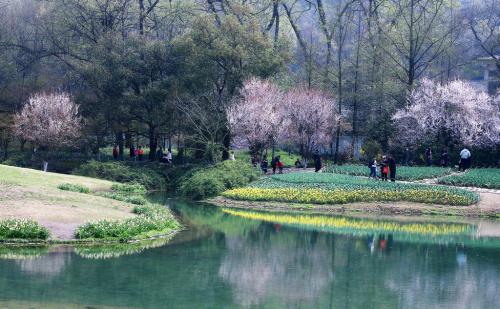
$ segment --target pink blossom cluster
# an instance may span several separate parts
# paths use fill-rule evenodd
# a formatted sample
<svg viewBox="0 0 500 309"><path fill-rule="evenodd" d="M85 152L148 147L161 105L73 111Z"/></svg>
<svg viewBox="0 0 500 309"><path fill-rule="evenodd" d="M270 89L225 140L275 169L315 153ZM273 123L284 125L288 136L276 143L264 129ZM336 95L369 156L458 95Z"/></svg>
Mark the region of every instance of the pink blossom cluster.
<svg viewBox="0 0 500 309"><path fill-rule="evenodd" d="M335 109L335 101L332 97L321 91L302 87L292 89L286 92L279 89L276 85L269 81L253 78L244 83L240 97L228 108L228 117L234 142L240 145L263 145L267 147L272 143L289 142L301 146L304 151L312 151L313 148L328 144L332 138L333 129L339 117Z"/></svg>
<svg viewBox="0 0 500 309"><path fill-rule="evenodd" d="M456 80L443 85L429 79L423 79L418 87L412 91L409 98L410 106L397 112L393 117L398 127L398 138L403 140L410 144L415 143L426 135L436 135L443 131L448 132L456 140L466 145L482 147L494 145L500 143L500 120L499 97L494 98L482 91L478 91L468 82Z"/></svg>
<svg viewBox="0 0 500 309"><path fill-rule="evenodd" d="M18 136L32 143L37 147L41 146L50 147L68 146L74 144L80 133L82 126L82 118L79 116L78 107L67 93L63 92L56 92L54 93L37 93L31 96L20 112L15 115L15 123L14 128Z"/></svg>

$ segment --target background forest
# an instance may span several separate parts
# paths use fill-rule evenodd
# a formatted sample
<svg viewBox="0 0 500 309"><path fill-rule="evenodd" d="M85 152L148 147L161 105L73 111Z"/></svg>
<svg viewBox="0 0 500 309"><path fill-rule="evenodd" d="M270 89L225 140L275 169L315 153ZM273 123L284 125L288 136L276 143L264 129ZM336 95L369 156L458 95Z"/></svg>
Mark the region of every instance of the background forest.
<svg viewBox="0 0 500 309"><path fill-rule="evenodd" d="M30 141L15 133L12 115L20 110L35 92L68 92L78 106L83 121L81 137L75 139L73 149L82 154L98 155L101 148L117 144L122 155L131 144L142 144L149 148L150 159L154 159L157 148L166 144L175 146L177 156L213 162L227 158L239 132L230 120L234 105L245 99L244 84L252 78L268 80L288 97L284 110L298 110L300 115L286 114L287 119L307 114L308 109L319 109L315 102L329 102L333 108L327 124L312 130L324 130L315 144L301 134L284 139L269 135L263 141L262 149L278 146L305 154L305 147L320 150L337 162L363 159L367 153L391 152L400 160L410 151L416 163L427 146L439 153L445 147L454 155L465 144L473 149L476 164L496 165L499 157L498 89L500 65L500 1L494 0L205 0L0 0L0 133L2 156L7 159L10 150L29 149ZM477 132L458 132L449 117L469 123ZM308 97L295 100L302 92L331 98L323 100ZM468 93L482 90L490 96L483 93L466 97ZM411 115L419 115L415 122L407 122ZM66 145L49 145L53 148L68 149ZM267 107L261 114L274 115ZM243 142L244 147L253 146L251 141ZM463 85L456 85L456 79L464 80ZM455 111L448 106L462 106ZM422 106L423 112L413 107Z"/></svg>

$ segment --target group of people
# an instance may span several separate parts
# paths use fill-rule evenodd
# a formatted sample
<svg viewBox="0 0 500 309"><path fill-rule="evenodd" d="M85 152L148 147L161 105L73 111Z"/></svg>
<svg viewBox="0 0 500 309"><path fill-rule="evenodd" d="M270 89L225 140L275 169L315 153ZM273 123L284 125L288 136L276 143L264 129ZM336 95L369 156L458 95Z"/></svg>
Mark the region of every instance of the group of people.
<svg viewBox="0 0 500 309"><path fill-rule="evenodd" d="M284 164L281 162L280 157L281 156L275 156L271 161L271 165L272 173L275 174L277 170L279 174L282 174L283 172ZM269 164L266 157L264 157L260 163L260 167L263 173L266 174L267 174Z"/></svg>
<svg viewBox="0 0 500 309"><path fill-rule="evenodd" d="M137 161L142 161L144 156L144 151L143 146L138 146L137 148L133 145L131 145L129 151L129 155L130 159L134 161L139 160ZM157 151L156 152L156 159L161 162L169 164L173 163L172 162L172 154L171 149L168 149L166 153L164 152L162 147L159 147ZM116 144L113 148L112 153L113 157L115 160L119 160L120 156L120 152L119 148Z"/></svg>
<svg viewBox="0 0 500 309"><path fill-rule="evenodd" d="M388 181L388 175L391 181L395 183L396 177L396 162L393 156L389 155L389 156L384 155L381 161L377 163L377 158L374 158L369 162L368 166L370 169L370 173L369 177L376 179L378 178L377 172L377 168L381 169L380 170L380 177L382 181Z"/></svg>
<svg viewBox="0 0 500 309"><path fill-rule="evenodd" d="M464 171L469 168L470 168L471 158L471 151L466 148L468 147L464 147L461 151L459 155L460 158L458 167L459 171ZM443 149L440 156L440 163L439 161L440 166L444 167L448 167L449 165L450 159L448 151L449 150ZM424 155L426 164L427 166L431 166L433 161L431 148L427 148Z"/></svg>

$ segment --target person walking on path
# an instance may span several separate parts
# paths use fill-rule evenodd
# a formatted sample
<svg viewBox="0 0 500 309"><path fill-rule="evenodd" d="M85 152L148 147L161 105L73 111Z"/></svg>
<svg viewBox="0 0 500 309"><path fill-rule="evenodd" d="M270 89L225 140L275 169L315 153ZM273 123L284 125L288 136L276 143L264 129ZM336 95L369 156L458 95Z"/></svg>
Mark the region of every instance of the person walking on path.
<svg viewBox="0 0 500 309"><path fill-rule="evenodd" d="M425 152L425 158L426 164L427 166L431 166L432 164L432 152L431 148L427 148Z"/></svg>
<svg viewBox="0 0 500 309"><path fill-rule="evenodd" d="M388 165L390 176L390 178L391 182L395 182L396 176L396 162L393 156L391 154L388 159Z"/></svg>
<svg viewBox="0 0 500 309"><path fill-rule="evenodd" d="M166 162L167 164L171 164L173 159L172 154L172 152L170 148L169 148L165 157Z"/></svg>
<svg viewBox="0 0 500 309"><path fill-rule="evenodd" d="M462 169L464 172L470 167L471 153L465 146L460 153L459 171Z"/></svg>
<svg viewBox="0 0 500 309"><path fill-rule="evenodd" d="M441 154L440 163L442 167L447 167L449 163L449 155L447 150L445 148Z"/></svg>
<svg viewBox="0 0 500 309"><path fill-rule="evenodd" d="M389 170L387 157L385 156L384 155L380 165L380 169L381 177L382 181L387 181L388 179L388 174Z"/></svg>
<svg viewBox="0 0 500 309"><path fill-rule="evenodd" d="M284 165L280 160L280 156L277 156L276 159L276 166L278 170L278 173L281 174L283 173L283 169Z"/></svg>
<svg viewBox="0 0 500 309"><path fill-rule="evenodd" d="M368 166L370 169L370 173L369 178L372 178L372 176L375 180L377 177L376 171L377 167L377 163L376 158L374 158L369 162Z"/></svg>
<svg viewBox="0 0 500 309"><path fill-rule="evenodd" d="M114 160L118 160L119 154L119 149L117 145L116 144L113 148L112 153Z"/></svg>
<svg viewBox="0 0 500 309"><path fill-rule="evenodd" d="M315 172L319 172L320 171L322 167L321 156L320 157L319 153L315 153L314 157L315 171Z"/></svg>

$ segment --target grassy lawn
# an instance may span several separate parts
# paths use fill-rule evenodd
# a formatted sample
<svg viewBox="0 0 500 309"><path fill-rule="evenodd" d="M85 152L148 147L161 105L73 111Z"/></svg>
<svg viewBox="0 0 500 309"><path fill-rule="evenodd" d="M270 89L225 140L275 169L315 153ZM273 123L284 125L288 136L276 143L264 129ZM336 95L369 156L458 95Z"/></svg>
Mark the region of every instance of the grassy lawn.
<svg viewBox="0 0 500 309"><path fill-rule="evenodd" d="M245 188L240 188L226 191L222 195L230 199L252 201L269 201L310 204L343 204L357 202L401 201L447 205L470 205L478 202L479 198L477 194L466 190L436 186L417 184L385 182L345 175L326 173L291 173L293 174L276 175L262 179Z"/></svg>
<svg viewBox="0 0 500 309"><path fill-rule="evenodd" d="M124 233L114 235L130 237L136 232L145 233L159 226L163 228L174 226L170 213L161 213L161 217L154 209L148 213L140 211L148 208L138 208L129 203L96 194L100 192L115 192L121 185L108 181L78 176L49 173L28 169L0 165L0 221L8 222L9 219L22 219L29 218L47 228L54 239L72 239L77 228L84 226L89 227L88 222L96 222L98 228L106 223L107 232L118 226ZM100 238L87 230L87 234L78 238ZM170 223L160 222L156 218L167 218ZM88 188L92 194L81 193L83 188ZM126 192L122 195L129 195L134 192ZM130 224L117 224L122 221ZM104 232L103 236L110 236Z"/></svg>
<svg viewBox="0 0 500 309"><path fill-rule="evenodd" d="M407 166L397 166L397 174L396 176L398 180L411 181L440 177L447 175L451 173L451 168L433 167L423 167L417 166L413 167ZM325 168L325 172L350 175L357 176L369 176L370 172L369 168L364 165L329 165ZM379 174L379 171L376 172Z"/></svg>
<svg viewBox="0 0 500 309"><path fill-rule="evenodd" d="M276 150L275 152L275 156L280 156L280 160L285 166L286 167L293 167L296 160L301 158L301 154L291 153L290 154L286 151L280 150ZM241 160L246 162L250 162L251 159L249 151L245 150L237 150L239 151L235 151L235 157L237 160ZM271 159L272 161L271 154L272 152L269 150L267 159L270 165ZM313 163L311 159L310 165L314 164Z"/></svg>
<svg viewBox="0 0 500 309"><path fill-rule="evenodd" d="M500 189L500 169L496 168L482 168L478 169L472 169L464 173L453 175L447 176L439 179L438 183L443 184L456 186L477 187L495 189Z"/></svg>

